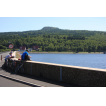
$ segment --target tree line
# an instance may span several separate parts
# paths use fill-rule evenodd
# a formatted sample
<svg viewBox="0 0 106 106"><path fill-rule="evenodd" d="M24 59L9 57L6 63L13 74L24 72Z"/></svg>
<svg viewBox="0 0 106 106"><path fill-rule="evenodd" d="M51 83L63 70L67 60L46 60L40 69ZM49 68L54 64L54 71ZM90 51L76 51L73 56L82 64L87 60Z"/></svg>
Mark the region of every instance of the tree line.
<svg viewBox="0 0 106 106"><path fill-rule="evenodd" d="M19 49L20 46L26 46L26 48L32 48L34 46L39 46L41 52L42 51L57 51L61 52L61 51L78 52L101 52L106 51L106 32L100 31L96 31L78 30L63 30L58 28L50 27L44 27L43 29L39 30L30 31L18 32L10 32L0 33L0 49L4 50L8 47L10 43L14 45L14 49Z"/></svg>

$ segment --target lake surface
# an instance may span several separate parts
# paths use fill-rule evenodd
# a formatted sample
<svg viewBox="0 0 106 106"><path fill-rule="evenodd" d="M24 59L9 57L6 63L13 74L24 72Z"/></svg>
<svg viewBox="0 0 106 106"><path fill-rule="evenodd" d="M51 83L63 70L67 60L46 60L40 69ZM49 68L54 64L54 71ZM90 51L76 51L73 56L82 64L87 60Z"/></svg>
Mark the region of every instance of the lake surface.
<svg viewBox="0 0 106 106"><path fill-rule="evenodd" d="M31 60L34 61L44 62L51 63L61 64L68 65L77 66L88 67L95 68L106 69L106 54L51 54L47 53L49 54L28 54L31 56Z"/></svg>

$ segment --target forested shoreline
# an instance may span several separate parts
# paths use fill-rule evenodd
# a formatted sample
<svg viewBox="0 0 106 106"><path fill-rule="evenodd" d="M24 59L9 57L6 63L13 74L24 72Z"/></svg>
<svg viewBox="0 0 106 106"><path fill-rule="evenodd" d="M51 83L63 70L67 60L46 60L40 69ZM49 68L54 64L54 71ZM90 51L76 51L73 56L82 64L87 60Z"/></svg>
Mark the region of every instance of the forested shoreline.
<svg viewBox="0 0 106 106"><path fill-rule="evenodd" d="M9 47L9 43L10 43L14 45L14 49L19 49L20 46L26 46L26 48L32 48L34 46L39 46L39 50L42 51L47 51L70 52L101 52L106 51L106 32L100 31L96 31L78 30L65 30L53 27L45 27L40 30L27 31L19 32L8 32L0 33L0 50L7 50L8 45Z"/></svg>

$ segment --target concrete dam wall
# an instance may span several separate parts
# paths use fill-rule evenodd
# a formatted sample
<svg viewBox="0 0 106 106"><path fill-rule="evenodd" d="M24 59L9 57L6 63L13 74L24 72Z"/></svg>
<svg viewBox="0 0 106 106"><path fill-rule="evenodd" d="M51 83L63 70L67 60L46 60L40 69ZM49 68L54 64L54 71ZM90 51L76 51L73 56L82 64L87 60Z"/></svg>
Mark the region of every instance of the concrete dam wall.
<svg viewBox="0 0 106 106"><path fill-rule="evenodd" d="M24 73L40 77L42 77L50 79L57 81L62 81L62 82L74 84L79 86L90 87L99 87L106 86L106 69L102 69L92 68L84 67L74 66L58 64L49 63L33 61L24 61ZM16 60L17 64L19 63L19 59L18 61L15 57L14 60Z"/></svg>

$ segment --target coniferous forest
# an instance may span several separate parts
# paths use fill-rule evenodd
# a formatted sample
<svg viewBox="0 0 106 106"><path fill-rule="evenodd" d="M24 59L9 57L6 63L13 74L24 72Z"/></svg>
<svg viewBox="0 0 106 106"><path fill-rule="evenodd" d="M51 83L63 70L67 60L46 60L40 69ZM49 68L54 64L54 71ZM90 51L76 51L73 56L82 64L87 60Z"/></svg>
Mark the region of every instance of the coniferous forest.
<svg viewBox="0 0 106 106"><path fill-rule="evenodd" d="M101 31L97 31L79 30L65 30L54 27L45 27L40 30L35 30L19 32L8 32L0 33L0 51L5 51L9 45L9 43L13 44L14 45L14 49L19 49L20 46L26 46L26 48L32 48L34 46L39 46L40 51L57 51L62 52L60 51L69 52L101 52L106 51L106 32Z"/></svg>

